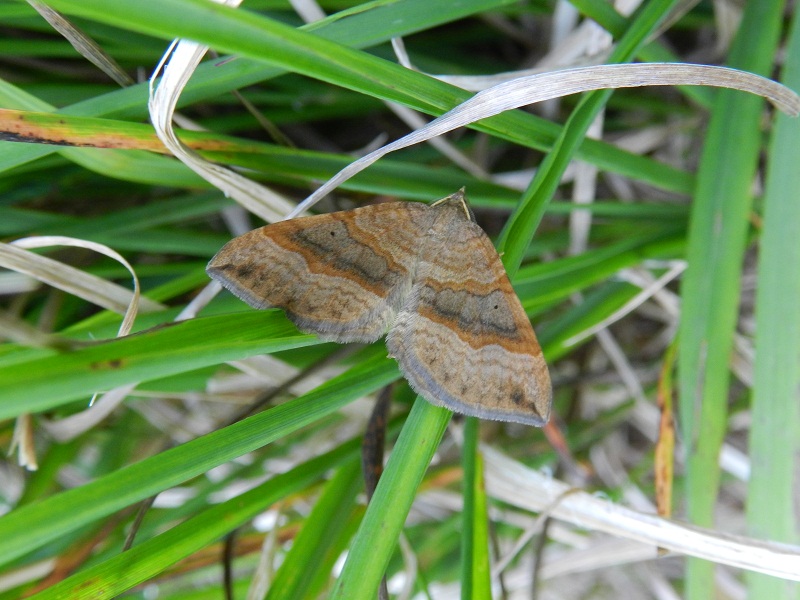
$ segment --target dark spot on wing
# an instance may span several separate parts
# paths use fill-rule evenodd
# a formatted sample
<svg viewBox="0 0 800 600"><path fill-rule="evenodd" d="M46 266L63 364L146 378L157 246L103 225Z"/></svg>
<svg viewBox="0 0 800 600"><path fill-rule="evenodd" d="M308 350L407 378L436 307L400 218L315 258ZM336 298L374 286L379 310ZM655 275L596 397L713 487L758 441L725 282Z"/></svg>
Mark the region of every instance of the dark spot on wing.
<svg viewBox="0 0 800 600"><path fill-rule="evenodd" d="M235 266L236 274L241 278L247 278L254 272L255 268L252 263L247 262L245 263L241 263Z"/></svg>
<svg viewBox="0 0 800 600"><path fill-rule="evenodd" d="M457 325L458 329L476 335L490 334L509 339L517 339L519 335L518 327L514 320L511 308L500 290L495 290L485 295L475 294L465 290L457 290L446 288L435 290L429 286L424 286L421 291L420 304L440 317Z"/></svg>
<svg viewBox="0 0 800 600"><path fill-rule="evenodd" d="M510 397L513 403L518 406L522 405L524 400L524 394L519 388L515 388Z"/></svg>

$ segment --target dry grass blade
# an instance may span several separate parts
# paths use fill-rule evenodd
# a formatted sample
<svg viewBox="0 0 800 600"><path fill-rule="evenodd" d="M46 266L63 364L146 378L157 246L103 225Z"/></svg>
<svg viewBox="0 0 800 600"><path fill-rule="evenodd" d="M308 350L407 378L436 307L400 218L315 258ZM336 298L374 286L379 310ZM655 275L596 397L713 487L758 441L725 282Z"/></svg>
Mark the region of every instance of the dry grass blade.
<svg viewBox="0 0 800 600"><path fill-rule="evenodd" d="M505 82L480 92L465 102L431 122L426 126L359 159L343 169L297 206L288 218L296 216L308 209L328 193L387 154L430 139L471 123L523 106L572 94L595 90L651 86L684 85L698 85L731 88L763 96L779 109L791 115L800 114L800 97L781 84L759 76L729 68L689 64L653 63L649 64L619 64L579 68L534 75Z"/></svg>
<svg viewBox="0 0 800 600"><path fill-rule="evenodd" d="M130 330L139 306L148 313L163 310L164 306L147 298L140 299L139 283L132 266L118 253L102 244L60 236L44 236L20 239L10 244L0 244L0 266L29 275L36 279L82 298L97 305L125 316L118 335L126 335ZM52 259L27 251L26 248L39 248L54 245L61 245L86 248L103 254L121 263L131 274L134 280L134 292L113 283L89 274Z"/></svg>
<svg viewBox="0 0 800 600"><path fill-rule="evenodd" d="M208 49L205 45L186 40L179 40L168 49L150 80L150 97L148 105L151 119L158 137L171 152L188 167L254 214L269 222L281 221L293 206L285 198L265 187L231 170L207 161L180 141L171 125L181 92ZM222 3L234 6L239 4L241 0L232 0ZM163 74L156 88L155 80L163 66Z"/></svg>
<svg viewBox="0 0 800 600"><path fill-rule="evenodd" d="M635 511L585 492L577 492L565 495L571 488L566 484L530 469L489 447L483 447L486 463L486 481L488 493L493 497L517 507L540 512L563 494L563 500L552 509L551 516L579 526L646 543L675 552L800 582L800 547L764 542L749 538L727 535Z"/></svg>
<svg viewBox="0 0 800 600"><path fill-rule="evenodd" d="M101 70L121 86L126 87L135 83L128 75L107 52L61 14L37 0L27 0L30 5L84 57Z"/></svg>
<svg viewBox="0 0 800 600"><path fill-rule="evenodd" d="M10 446L9 445L8 456L12 455L14 451L18 449L18 465L30 471L34 471L38 470L38 462L36 456L34 441L34 431L31 414L26 413L17 418Z"/></svg>
<svg viewBox="0 0 800 600"><path fill-rule="evenodd" d="M129 384L111 390L102 394L99 399L93 400L90 406L84 410L64 418L56 420L42 420L42 424L48 434L58 441L63 443L73 439L96 426L112 413L128 396L139 384Z"/></svg>

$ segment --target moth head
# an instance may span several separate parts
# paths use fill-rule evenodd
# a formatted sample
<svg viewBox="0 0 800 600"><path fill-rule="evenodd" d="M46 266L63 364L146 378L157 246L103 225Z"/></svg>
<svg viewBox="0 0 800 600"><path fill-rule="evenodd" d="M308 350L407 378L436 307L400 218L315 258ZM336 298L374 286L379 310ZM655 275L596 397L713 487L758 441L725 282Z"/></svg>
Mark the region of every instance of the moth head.
<svg viewBox="0 0 800 600"><path fill-rule="evenodd" d="M461 189L454 193L431 204L431 207L442 207L446 206L457 207L462 213L467 220L474 222L476 221L475 215L469 204L466 196L465 187L462 187Z"/></svg>

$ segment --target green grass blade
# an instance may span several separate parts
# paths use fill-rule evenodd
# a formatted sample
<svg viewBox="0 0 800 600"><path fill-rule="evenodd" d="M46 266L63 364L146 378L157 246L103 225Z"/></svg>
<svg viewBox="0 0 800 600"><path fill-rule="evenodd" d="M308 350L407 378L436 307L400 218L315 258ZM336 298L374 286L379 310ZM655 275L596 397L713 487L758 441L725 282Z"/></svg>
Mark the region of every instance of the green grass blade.
<svg viewBox="0 0 800 600"><path fill-rule="evenodd" d="M64 141L74 144L112 144L120 148L128 148L127 152L80 148L64 150L64 156L92 170L110 174L117 179L146 183L208 187L201 179L180 162L130 149L164 148L149 125L113 119L67 116L53 113L0 110L0 132L5 123L25 121L30 127L26 130L27 139L44 139ZM177 135L190 147L209 160L252 169L266 181L302 185L310 181L327 179L352 162L352 156L301 150L202 132L178 130ZM469 176L456 169L439 169L432 171L427 165L414 167L406 162L385 160L345 184L342 188L377 194L401 193L406 197L427 200L440 198L463 186L469 188L471 201L474 206L504 200L510 205L515 196L507 188ZM179 212L165 210L163 215L154 219L149 206L110 215L96 223L77 222L60 228L61 234L86 237L101 241L132 233L120 226L134 222L136 229L179 216ZM222 205L225 201L217 192L211 201L199 202L194 213ZM172 174L185 179L168 182L156 173L161 166L166 166ZM89 163L87 151L103 159L103 163ZM32 223L30 216L26 221L18 217L19 225ZM0 224L0 230L13 224ZM142 223L136 218L146 216Z"/></svg>
<svg viewBox="0 0 800 600"><path fill-rule="evenodd" d="M73 148L65 147L58 150L63 156L88 169L102 175L114 173L117 178L149 184L182 187L212 187L207 182L181 164L175 162L168 157L140 151L88 148ZM25 144L3 141L0 145L0 166L3 161L2 157L5 152L8 157L6 168L17 166L54 152L53 147L42 144ZM56 109L52 106L37 99L8 83L0 80L0 98L4 108L13 108L19 110L29 110L46 113Z"/></svg>
<svg viewBox="0 0 800 600"><path fill-rule="evenodd" d="M464 443L462 461L464 473L463 478L463 500L461 546L461 600L492 599L491 590L487 501L484 483L482 454L478 451L478 438L479 422L475 417L466 418L464 430Z"/></svg>
<svg viewBox="0 0 800 600"><path fill-rule="evenodd" d="M414 91L413 82L420 77L417 73L364 53L327 40L314 34L299 30L243 9L237 9L201 0L141 0L135 5L115 5L111 11L106 0L53 0L52 7L119 27L169 39L177 36L211 43L219 51L228 52L269 63L283 68L375 97L398 102L420 110L429 111L436 109L435 105ZM393 86L387 85L389 73L396 78ZM160 19L151 19L151 10L158 10ZM437 102L448 101L442 94Z"/></svg>
<svg viewBox="0 0 800 600"><path fill-rule="evenodd" d="M354 460L341 467L328 483L300 532L293 541L292 546L271 584L266 600L294 600L319 597L321 585L327 581L335 563L352 533L353 514L356 509L356 496L364 489L360 461Z"/></svg>
<svg viewBox="0 0 800 600"><path fill-rule="evenodd" d="M243 525L278 500L307 486L343 460L357 453L359 440L353 440L336 449L299 466L286 473L276 476L269 481L232 499L208 508L164 533L137 545L131 549L97 565L86 569L50 587L33 597L39 600L55 600L64 598L97 600L113 598L162 572L167 568Z"/></svg>
<svg viewBox="0 0 800 600"><path fill-rule="evenodd" d="M329 41L323 38L252 13L198 0L141 0L136 5L116 4L111 11L106 0L53 0L50 4L55 8L117 26L168 39L178 36L206 42L217 49L266 63L379 98L398 102L426 113L438 115L470 97L468 93L417 72ZM646 181L668 190L688 192L694 179L686 172L619 149L609 144L587 141L583 146L581 157L604 168ZM483 121L474 128L533 148L548 149L560 132L559 126L520 111L515 111ZM161 17L158 21L149 17L156 10Z"/></svg>
<svg viewBox="0 0 800 600"><path fill-rule="evenodd" d="M632 232L629 238L605 246L590 250L580 255L565 258L555 262L525 265L513 279L514 287L522 299L523 306L530 311L568 298L571 293L587 291L591 286L606 280L622 269L640 264L642 260L649 258L658 258L676 251L682 251L683 239L670 231L640 226L638 232Z"/></svg>
<svg viewBox="0 0 800 600"><path fill-rule="evenodd" d="M90 397L93 393L125 384L151 380L223 362L317 343L315 336L299 333L280 311L260 312L249 311L240 313L191 320L155 328L139 334L23 362L17 361L0 367L0 418L14 417L20 414L45 410L82 397Z"/></svg>
<svg viewBox="0 0 800 600"><path fill-rule="evenodd" d="M682 434L687 454L686 476L687 516L693 522L703 526L713 526L715 505L720 476L718 454L726 430L729 381L729 362L738 309L742 261L745 248L751 202L751 188L760 150L763 101L757 97L721 89L716 99L704 148L692 212L687 250L688 266L681 291L683 301L679 339L679 411ZM779 0L747 3L730 59L731 66L766 75L772 68L784 3ZM687 599L698 600L714 596L713 564L693 559L687 563Z"/></svg>
<svg viewBox="0 0 800 600"><path fill-rule="evenodd" d="M343 570L330 597L339 600L375 597L380 581L384 574L419 486L452 414L446 409L434 406L421 398L417 398L393 451L349 551Z"/></svg>
<svg viewBox="0 0 800 600"><path fill-rule="evenodd" d="M349 402L384 386L398 377L396 363L385 358L363 361L362 363L301 397L235 424L116 471L100 479L32 505L20 508L0 519L0 563L5 563L45 545L49 542L120 509L203 473L214 467L274 441L340 408Z"/></svg>
<svg viewBox="0 0 800 600"><path fill-rule="evenodd" d="M392 37L407 35L511 4L517 0L466 0L456 3L440 3L433 12L429 0L404 0L388 2L378 0L360 5L357 11L344 11L300 28L331 41L357 48L365 48L389 41ZM227 61L223 67L215 61L201 64L188 83L179 103L180 107L211 99L232 90L246 87L284 73L282 69L239 56L236 61ZM87 116L116 116L138 120L147 115L147 82L132 87L92 97L64 108L64 113ZM50 110L36 98L16 88L6 93L0 80L0 98L4 107L37 110ZM36 149L46 151L46 147Z"/></svg>
<svg viewBox="0 0 800 600"><path fill-rule="evenodd" d="M797 167L797 158L800 154L800 121L778 114L770 146L764 201L764 219L760 244L756 306L756 352L749 450L752 467L747 498L747 521L750 534L755 537L797 544L800 519L796 506L797 496L796 478L800 470L800 313L797 309L797 300L800 296L800 238L797 234L797 225L800 221L800 204L797 200L797 192L800 188L800 171ZM800 584L749 572L747 576L748 597L775 600L797 600L800 596ZM783 83L794 89L800 89L800 18L795 14L785 56Z"/></svg>

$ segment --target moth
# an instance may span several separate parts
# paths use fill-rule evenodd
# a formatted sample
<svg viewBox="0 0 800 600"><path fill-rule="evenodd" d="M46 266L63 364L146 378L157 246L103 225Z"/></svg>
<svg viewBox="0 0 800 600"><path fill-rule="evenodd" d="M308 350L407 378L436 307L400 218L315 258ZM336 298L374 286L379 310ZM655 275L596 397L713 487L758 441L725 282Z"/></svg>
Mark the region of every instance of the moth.
<svg viewBox="0 0 800 600"><path fill-rule="evenodd" d="M386 346L413 389L430 402L470 416L542 426L549 418L552 392L549 374L539 343L491 241L475 221L463 189L428 206L421 203L400 202L377 204L350 210L278 222L254 230L227 243L208 264L207 274L253 308L280 308L301 331L318 335L323 341L373 343L388 332Z"/></svg>

